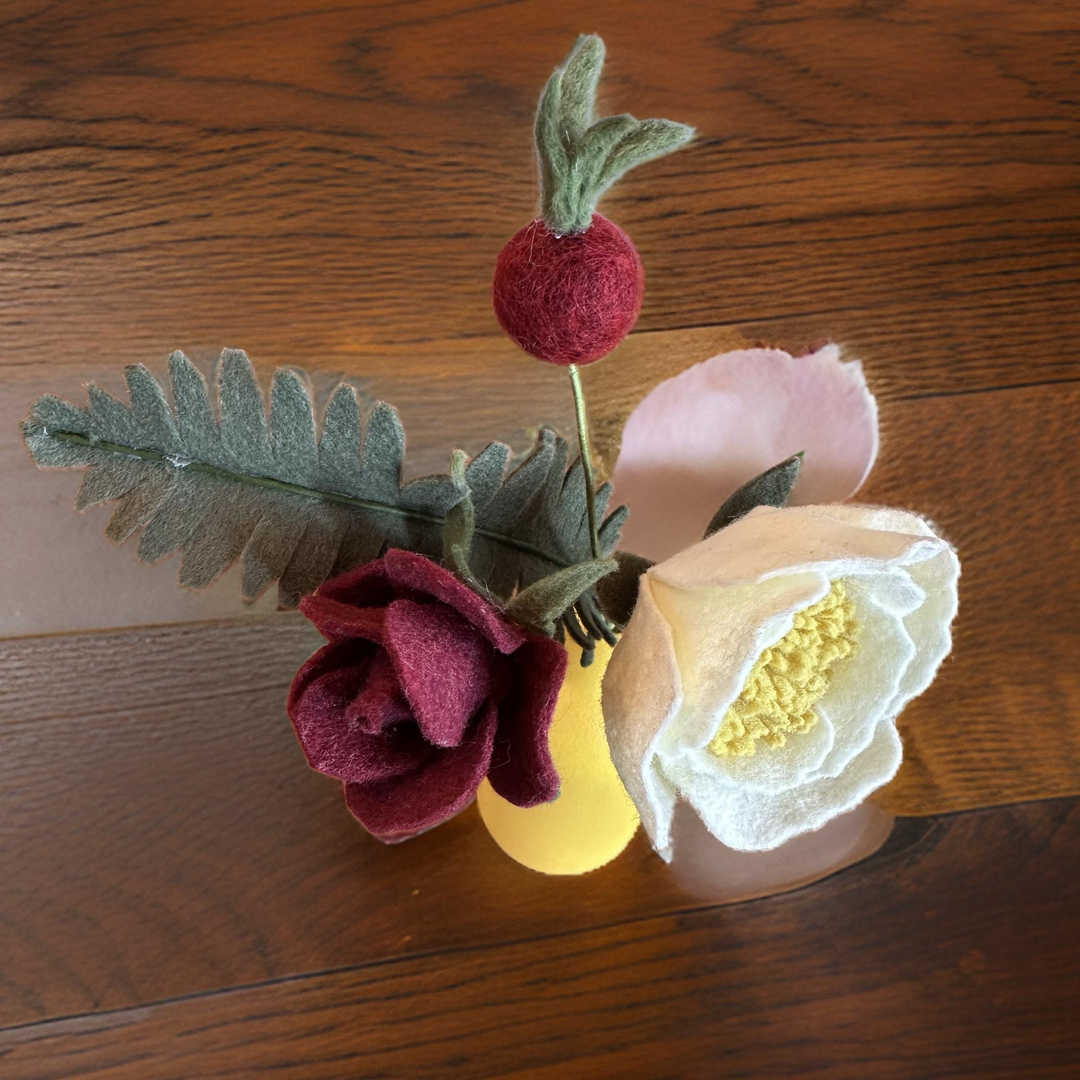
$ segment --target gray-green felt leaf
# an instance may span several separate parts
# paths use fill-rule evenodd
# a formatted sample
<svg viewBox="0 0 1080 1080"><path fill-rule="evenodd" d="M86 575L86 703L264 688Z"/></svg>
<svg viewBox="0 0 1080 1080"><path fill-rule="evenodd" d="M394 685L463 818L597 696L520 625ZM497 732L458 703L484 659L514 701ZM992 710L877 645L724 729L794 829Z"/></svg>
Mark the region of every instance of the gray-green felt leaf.
<svg viewBox="0 0 1080 1080"><path fill-rule="evenodd" d="M798 454L776 465L749 481L738 489L722 504L706 530L705 538L743 516L758 506L783 507L786 502L797 479L803 456Z"/></svg>
<svg viewBox="0 0 1080 1080"><path fill-rule="evenodd" d="M564 63L551 75L538 104L534 133L540 170L542 216L549 229L561 235L583 231L590 226L598 197L629 169L681 147L693 137L694 130L686 125L662 119L637 120L629 114L595 119L595 97L605 55L603 41L595 34L580 37Z"/></svg>
<svg viewBox="0 0 1080 1080"><path fill-rule="evenodd" d="M576 601L602 578L618 569L615 559L596 559L566 567L536 581L513 597L507 606L507 614L518 621L535 628L548 635L554 635L555 624Z"/></svg>
<svg viewBox="0 0 1080 1080"><path fill-rule="evenodd" d="M459 457L453 473L403 482L404 432L394 408L378 403L365 424L355 389L342 385L332 396L318 428L308 380L294 369L281 369L274 377L267 402L248 358L239 350L225 350L219 363L213 396L203 375L181 352L169 357L172 405L157 379L141 364L127 369L128 404L91 385L86 409L47 394L35 402L21 429L32 457L40 467L89 468L76 500L80 511L106 501L117 504L106 534L119 543L141 529L137 557L150 564L181 550L180 584L205 588L238 559L243 562L242 594L253 599L277 580L281 603L292 605L326 579L378 556L387 546L402 547L440 559L447 543L477 585L503 601L548 575L591 559L580 464L567 465L568 445L551 431L542 431L532 452L507 476L508 448L495 442L466 465ZM601 526L602 556L615 548L626 510L619 507ZM596 494L602 512L610 490L605 484Z"/></svg>

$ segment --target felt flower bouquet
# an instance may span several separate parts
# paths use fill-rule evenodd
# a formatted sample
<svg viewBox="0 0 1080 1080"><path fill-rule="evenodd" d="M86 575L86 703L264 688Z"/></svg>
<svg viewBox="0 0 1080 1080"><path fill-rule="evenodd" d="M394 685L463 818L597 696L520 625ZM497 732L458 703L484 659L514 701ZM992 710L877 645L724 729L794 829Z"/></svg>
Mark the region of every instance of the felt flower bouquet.
<svg viewBox="0 0 1080 1080"><path fill-rule="evenodd" d="M404 434L395 409L381 402L365 416L355 389L339 385L318 423L308 381L293 368L274 374L268 406L251 365L238 349L223 352L214 388L182 353L170 358L171 397L144 366L127 368L128 404L90 384L85 408L48 395L37 400L22 427L28 449L39 467L87 468L75 507L116 501L106 535L119 543L139 531L138 558L152 563L180 550L179 584L202 589L240 559L243 596L254 599L276 582L281 606L298 607L327 640L294 678L286 707L308 764L343 784L347 808L374 837L397 842L439 825L477 799L484 822L503 849L528 866L556 874L588 871L616 857L642 823L656 851L669 858L675 801L685 799L720 842L745 852L772 849L854 807L895 774L902 756L895 718L929 684L949 649L959 567L955 553L927 522L907 511L840 504L861 484L877 451L876 409L857 363L842 362L834 345L800 358L766 348L715 356L656 388L629 418L612 481L624 504L607 511L613 484L595 484L579 367L605 357L633 327L645 292L641 259L628 236L594 210L599 196L627 169L684 145L694 132L670 121L593 115L604 45L584 36L547 84L536 117L543 214L510 239L497 260L492 296L499 323L527 353L568 370L577 414L577 454L555 431L543 430L526 458L511 468L509 448L496 441L470 459L455 449L447 474L403 482Z"/></svg>

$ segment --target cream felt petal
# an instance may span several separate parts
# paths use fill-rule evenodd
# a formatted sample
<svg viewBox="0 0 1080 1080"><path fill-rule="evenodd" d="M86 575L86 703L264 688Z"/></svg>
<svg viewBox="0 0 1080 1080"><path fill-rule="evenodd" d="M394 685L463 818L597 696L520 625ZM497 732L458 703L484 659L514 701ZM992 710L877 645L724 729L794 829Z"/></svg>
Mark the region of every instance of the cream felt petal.
<svg viewBox="0 0 1080 1080"><path fill-rule="evenodd" d="M699 774L725 786L744 787L764 792L784 791L815 776L831 753L835 739L834 724L822 715L808 731L789 734L784 745L746 756L729 755L721 757L705 749L687 751L678 758L681 764Z"/></svg>
<svg viewBox="0 0 1080 1080"><path fill-rule="evenodd" d="M870 507L798 507L782 509L759 508L692 548L646 571L640 583L648 602L633 613L623 637L634 644L623 660L619 643L604 683L604 705L610 740L635 746L636 754L612 756L632 798L658 803L638 808L654 846L667 858L671 841L667 827L675 791L689 801L720 840L745 850L769 849L844 812L893 775L901 757L894 719L908 699L927 685L949 649L949 624L956 611L957 559L950 546L916 515ZM718 753L710 746L766 648L780 647L781 666L754 683L754 701L759 694L787 737L783 741L764 739L736 753ZM784 728L785 708L813 709L816 723ZM657 704L650 703L650 683L677 687L678 693L660 692ZM809 685L818 696L795 706ZM824 684L811 679L813 672L828 673ZM795 635L796 613L807 611ZM808 611L831 596L831 604Z"/></svg>
<svg viewBox="0 0 1080 1080"><path fill-rule="evenodd" d="M952 646L951 625L958 611L958 584L960 565L956 552L948 542L937 536L928 522L914 513L896 508L849 505L803 507L803 513L846 523L861 523L865 528L934 538L936 544L922 561L913 561L904 569L912 585L922 590L925 600L904 616L905 626L915 645L916 654L903 676L893 710L896 714L913 698L926 690Z"/></svg>
<svg viewBox="0 0 1080 1080"><path fill-rule="evenodd" d="M798 451L806 454L791 500L797 504L835 502L853 495L868 474L878 450L877 409L858 361L840 362L838 346L831 344L798 359L778 349L736 350L706 360L655 387L630 415L623 432L621 449L612 476L617 502L626 502L635 510L623 530L621 547L655 560L665 559L699 540L719 505L742 484Z"/></svg>
<svg viewBox="0 0 1080 1080"><path fill-rule="evenodd" d="M894 709L897 713L913 698L925 691L933 680L940 665L952 648L951 625L958 611L958 584L960 565L956 552L947 547L932 558L910 568L911 577L925 592L927 601L905 618L905 626L916 645L916 652L901 681Z"/></svg>
<svg viewBox="0 0 1080 1080"><path fill-rule="evenodd" d="M667 847L677 792L655 768L656 740L682 706L682 687L670 628L655 603L648 575L643 576L634 615L615 648L602 683L602 707L606 734L613 762L655 847Z"/></svg>
<svg viewBox="0 0 1080 1080"><path fill-rule="evenodd" d="M740 586L695 590L672 588L659 574L646 574L652 597L670 629L677 666L682 677L683 697L680 712L659 736L658 747L668 755L705 746L714 735L729 706L736 700L757 657L791 630L794 614L824 597L830 582L820 574L808 573Z"/></svg>
<svg viewBox="0 0 1080 1080"><path fill-rule="evenodd" d="M893 507L853 504L817 504L801 507L801 512L809 516L826 518L878 531L905 533L939 538L926 520L912 512Z"/></svg>
<svg viewBox="0 0 1080 1080"><path fill-rule="evenodd" d="M767 795L748 789L711 787L693 772L677 770L673 777L710 832L725 844L737 850L762 851L773 849L795 836L818 828L833 818L853 808L894 776L902 759L901 743L894 725L885 721L877 727L869 744L838 777L820 779L791 789L780 795Z"/></svg>
<svg viewBox="0 0 1080 1080"><path fill-rule="evenodd" d="M818 513L811 507L770 508L761 506L703 541L648 570L649 575L684 590L700 589L713 585L736 585L780 574L788 576L808 572L824 573L830 580L850 574L872 572L929 558L946 546L945 541L920 533L887 531L862 524L856 514L846 519ZM873 518L873 508L851 508Z"/></svg>
<svg viewBox="0 0 1080 1080"><path fill-rule="evenodd" d="M903 675L915 654L915 647L898 613L877 602L876 590L884 584L895 586L898 574L887 573L844 579L849 598L854 602L857 624L857 645L852 654L836 665L827 691L815 708L820 717L828 719L835 729L834 743L828 756L819 767L815 776L834 777L839 775L870 742L879 723L895 716L894 701Z"/></svg>

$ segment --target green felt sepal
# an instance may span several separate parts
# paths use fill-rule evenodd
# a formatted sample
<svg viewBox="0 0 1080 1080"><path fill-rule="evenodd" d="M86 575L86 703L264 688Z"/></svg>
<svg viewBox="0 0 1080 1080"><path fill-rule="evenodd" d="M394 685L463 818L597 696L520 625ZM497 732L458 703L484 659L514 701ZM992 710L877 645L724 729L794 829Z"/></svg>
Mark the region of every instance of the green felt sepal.
<svg viewBox="0 0 1080 1080"><path fill-rule="evenodd" d="M566 567L532 584L513 597L506 606L507 614L514 619L536 629L549 636L555 636L556 624L573 605L604 576L616 571L618 563L613 559L597 559Z"/></svg>
<svg viewBox="0 0 1080 1080"><path fill-rule="evenodd" d="M757 476L739 488L724 502L711 521L704 534L706 538L759 506L781 507L785 505L799 474L803 455L799 453Z"/></svg>
<svg viewBox="0 0 1080 1080"><path fill-rule="evenodd" d="M639 120L628 114L595 119L595 96L605 56L604 42L594 34L580 37L563 65L552 74L539 101L535 125L535 138L540 168L542 217L550 230L561 235L588 229L599 197L629 169L678 149L693 138L694 128L664 119Z"/></svg>
<svg viewBox="0 0 1080 1080"><path fill-rule="evenodd" d="M475 532L475 513L471 493L465 479L466 465L466 456L463 451L453 450L451 457L450 478L462 491L462 499L448 510L444 522L442 559L443 565L472 587L479 589L479 585L472 573L470 562L472 545Z"/></svg>

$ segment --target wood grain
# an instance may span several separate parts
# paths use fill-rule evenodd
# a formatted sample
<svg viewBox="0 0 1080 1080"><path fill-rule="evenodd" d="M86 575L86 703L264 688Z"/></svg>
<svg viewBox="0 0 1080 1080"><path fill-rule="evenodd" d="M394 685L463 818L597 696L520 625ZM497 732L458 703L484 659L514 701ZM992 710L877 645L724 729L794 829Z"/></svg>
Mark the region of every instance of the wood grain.
<svg viewBox="0 0 1080 1080"><path fill-rule="evenodd" d="M366 0L325 5L255 0L5 0L0 22L0 634L69 631L0 641L0 1025L0 1076L23 1080L91 1075L114 1078L419 1076L836 1078L1045 1080L1076 1076L1078 808L1062 800L902 824L885 851L858 869L784 898L719 909L684 891L641 840L605 872L570 881L536 877L500 856L472 811L402 848L385 849L355 829L333 784L307 771L282 714L284 686L318 639L300 618L258 612L209 624L175 621L239 613L224 591L178 600L169 565L145 572L100 539L103 517L70 514L75 477L34 473L13 428L32 398L95 378L115 387L124 362L162 363L179 346L205 363L225 345L245 346L261 369L300 363L327 384L341 373L403 409L414 473L444 466L448 449L503 437L522 450L536 425L570 421L562 380L496 335L487 289L496 251L535 211L529 118L541 83L581 29L602 32L610 48L602 106L694 122L702 134L691 149L633 173L603 206L638 242L650 280L639 332L585 376L603 465L611 466L624 416L654 383L725 347L771 342L795 351L829 337L862 358L882 406L883 453L863 497L926 511L959 546L964 565L956 651L937 684L905 713L906 764L881 799L892 811L917 815L1080 793L1080 508L1075 492L1080 320L1079 8L1019 1L895 0L889 3L657 0Z"/></svg>
<svg viewBox="0 0 1080 1080"><path fill-rule="evenodd" d="M191 1077L273 1075L286 1080L447 1077L588 1080L602 1075L641 1080L712 1078L874 1080L1072 1080L1080 1054L1080 1033L1073 1021L1080 1002L1080 951L1074 934L1064 934L1080 902L1080 807L1068 800L909 823L856 874L843 874L799 892L740 906L626 920L613 915L606 925L581 932L572 924L511 946L444 949L415 959L350 967L233 991L0 1031L0 1064L9 1080L49 1080L76 1075L122 1080L186 1080Z"/></svg>
<svg viewBox="0 0 1080 1080"><path fill-rule="evenodd" d="M9 3L0 26L4 98L0 143L5 277L0 284L0 325L13 358L46 350L52 358L99 352L132 361L178 346L194 350L240 344L269 363L348 357L373 347L494 332L487 286L496 251L536 210L529 124L538 88L580 29L583 15L577 2L484 3L444 0L311 7L288 0L265 3ZM991 5L922 0L865 8L838 2L790 5L780 15L767 0L679 0L676 18L659 15L656 0L598 0L584 20L608 39L610 58L602 105L694 122L702 134L693 148L633 173L604 204L642 248L650 283L642 330L830 313L869 330L877 306L902 302L945 328L958 308L997 312L1038 297L1076 295L1078 238L1075 71L1080 14L1072 7L1001 0ZM1055 349L1032 349L1025 380L1076 377L1070 357ZM1075 305L1061 301L1053 314L1077 332Z"/></svg>
<svg viewBox="0 0 1080 1080"><path fill-rule="evenodd" d="M9 511L5 545L0 546L0 574L8 583L0 602L0 636L267 613L274 607L272 594L251 609L241 601L236 573L201 595L176 589L174 561L147 568L134 562L133 544L118 549L102 539L109 507L78 516L70 511L79 482L75 474L34 469L18 434L17 423L33 400L46 391L84 402L84 382L92 380L119 395L125 395L121 365L110 358L88 357L66 360L42 356L0 369L0 477ZM848 356L861 358L879 401L886 442L877 470L889 473L888 501L925 511L922 453L934 454L941 412L912 413L907 403L944 393L953 369L969 393L1013 386L1024 391L1011 408L1008 432L997 432L984 448L948 424L950 454L965 460L979 456L981 475L1024 452L1029 435L1035 440L1030 452L1046 482L1063 476L1080 444L1067 419L1076 402L1073 381L1035 383L1046 391L1035 399L1019 384L1028 377L1027 356L1045 347L1038 328L1060 341L1063 328L1027 304L988 319L982 311L958 313L950 334L937 340L926 329L921 310L884 308L873 332L838 334ZM321 357L312 368L319 397L325 399L341 374L350 377L367 401L390 400L400 411L408 433L407 472L410 476L445 470L453 445L473 453L498 437L523 454L543 424L573 434L572 406L564 375L551 367L509 355L505 338L431 342L421 346L377 349L340 367ZM828 337L828 317L633 334L611 359L584 371L600 472L613 466L625 418L651 387L695 362L728 348L758 343L780 343L796 353ZM1040 500L1038 482L1028 490L1029 529L1039 533L1043 517L1052 518L1046 537L1067 545L1080 522L1080 505L1059 490L1053 500ZM931 509L959 540L966 521L983 523L982 507L951 487L952 474L941 474ZM902 473L891 460L898 440L909 440L919 454L904 457ZM1049 428L1028 415L1029 402L1049 418ZM165 379L163 357L147 358L152 369ZM1062 605L1075 602L1067 570ZM860 497L887 498L873 482ZM1003 346L992 345L990 335L1004 333ZM198 355L209 372L213 353ZM946 451L940 447L934 469L940 469ZM268 382L268 366L258 364Z"/></svg>
<svg viewBox="0 0 1080 1080"><path fill-rule="evenodd" d="M539 880L501 857L472 813L403 847L389 850L360 836L343 809L335 784L308 773L281 710L290 675L320 640L298 615L283 615L233 622L21 639L0 644L0 702L9 751L0 759L0 826L8 884L0 909L7 954L18 958L0 996L8 1021L124 1005L329 966L347 955L354 963L486 939L515 940L524 924L536 932L566 925L568 908L579 927L688 904L641 839L613 867L585 883ZM1041 387L896 403L886 427L882 467L872 481L872 497L893 503L910 494L959 546L964 562L956 650L933 687L906 710L901 723L907 750L901 773L879 798L895 814L925 814L1080 792L1080 674L1076 625L1068 621L1080 586L1071 491L1071 433L1080 387Z"/></svg>
<svg viewBox="0 0 1080 1080"><path fill-rule="evenodd" d="M283 712L284 693L292 673L321 640L302 617L294 613L245 622L29 639L0 646L4 754L0 758L0 853L4 874L0 905L0 1026L90 1010L108 1009L348 964L359 964L523 938L701 905L701 886L692 860L671 875L640 835L614 866L591 878L548 878L525 870L502 855L473 810L404 846L385 847L361 831L346 811L339 785L307 769ZM86 681L92 672L109 686L109 694L88 699ZM839 852L819 861L813 877L851 861ZM732 892L729 884L705 884L709 900Z"/></svg>

